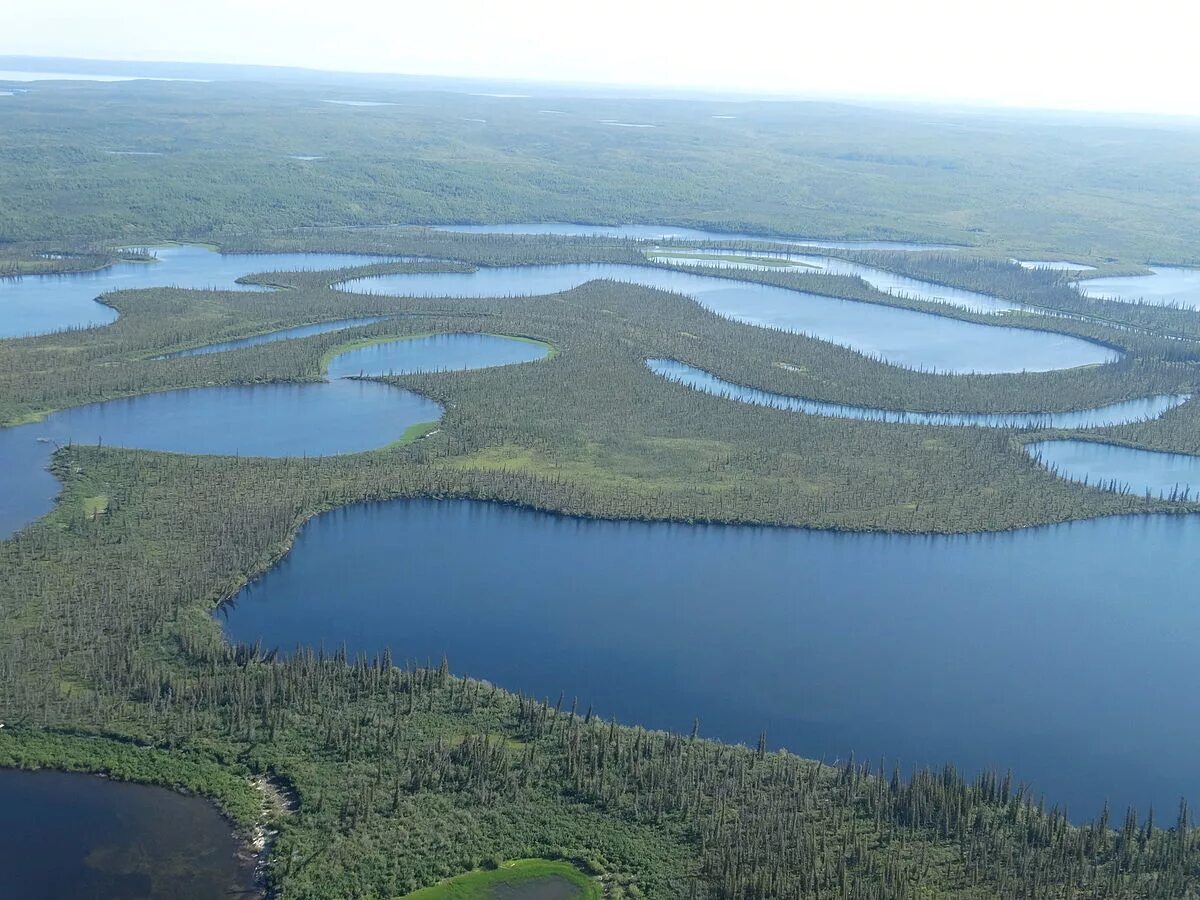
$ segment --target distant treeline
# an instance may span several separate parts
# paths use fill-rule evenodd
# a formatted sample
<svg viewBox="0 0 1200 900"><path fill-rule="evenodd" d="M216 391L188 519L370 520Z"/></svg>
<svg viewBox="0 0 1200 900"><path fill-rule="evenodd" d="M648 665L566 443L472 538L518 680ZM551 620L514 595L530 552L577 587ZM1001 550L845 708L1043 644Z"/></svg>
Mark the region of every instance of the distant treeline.
<svg viewBox="0 0 1200 900"><path fill-rule="evenodd" d="M1093 258L1116 257L1128 264L1153 259L1198 262L1200 216L1190 199L1200 194L1200 162L1191 130L983 115L970 117L804 103L741 105L734 119L714 120L727 102L555 98L555 115L545 115L546 98L491 98L444 92L395 92L390 106L359 110L327 103L330 85L246 83L39 83L35 92L5 100L0 145L1 243L9 241L148 243L165 238L217 240L299 226L522 221L641 222L790 236L923 240ZM615 128L601 123L612 119L658 125L647 129Z"/></svg>

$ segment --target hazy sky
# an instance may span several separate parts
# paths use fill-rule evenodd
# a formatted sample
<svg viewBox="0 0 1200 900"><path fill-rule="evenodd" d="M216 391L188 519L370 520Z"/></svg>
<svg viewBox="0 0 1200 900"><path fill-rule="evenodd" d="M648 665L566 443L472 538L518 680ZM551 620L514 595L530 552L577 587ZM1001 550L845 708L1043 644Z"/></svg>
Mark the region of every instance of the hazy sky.
<svg viewBox="0 0 1200 900"><path fill-rule="evenodd" d="M1200 115L1200 14L1195 3L1165 0L1068 2L1061 0L743 0L718 4L699 0L556 0L204 0L43 0L38 4L0 2L0 53L128 59L253 63L362 71L726 88L810 95L865 95L1041 107Z"/></svg>

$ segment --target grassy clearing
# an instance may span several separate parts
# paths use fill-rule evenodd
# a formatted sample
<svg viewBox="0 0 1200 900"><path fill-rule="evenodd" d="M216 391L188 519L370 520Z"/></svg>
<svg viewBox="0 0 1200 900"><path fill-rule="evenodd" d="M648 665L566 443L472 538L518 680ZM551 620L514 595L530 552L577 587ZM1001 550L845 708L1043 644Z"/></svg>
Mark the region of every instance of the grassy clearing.
<svg viewBox="0 0 1200 900"><path fill-rule="evenodd" d="M109 503L109 497L104 494L84 498L82 502L82 510L84 515L90 518L94 518L105 513L108 509Z"/></svg>
<svg viewBox="0 0 1200 900"><path fill-rule="evenodd" d="M502 896L509 900L519 900L524 895L520 890L500 894L495 889L499 887L517 888L521 886L533 888L535 883L563 882L575 890L564 889L562 893L553 896L571 897L580 900L600 900L602 893L599 884L570 863L544 859L521 859L501 863L497 868L477 870L407 895L406 900L487 900ZM541 896L530 890L529 897Z"/></svg>
<svg viewBox="0 0 1200 900"><path fill-rule="evenodd" d="M429 422L419 423L409 426L398 440L386 446L393 448L405 446L425 437L437 430L440 424L439 420Z"/></svg>

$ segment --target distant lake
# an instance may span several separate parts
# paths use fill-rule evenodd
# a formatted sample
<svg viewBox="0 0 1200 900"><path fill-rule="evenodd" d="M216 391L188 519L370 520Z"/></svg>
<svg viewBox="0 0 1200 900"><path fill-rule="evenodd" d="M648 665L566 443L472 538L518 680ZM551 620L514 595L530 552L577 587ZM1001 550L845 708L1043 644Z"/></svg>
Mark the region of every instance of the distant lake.
<svg viewBox="0 0 1200 900"><path fill-rule="evenodd" d="M336 284L339 289L363 293L418 297L497 297L548 294L563 291L595 279L607 278L684 294L708 309L735 321L808 335L837 344L895 365L940 372L996 372L1043 371L1116 361L1121 355L1113 349L1075 337L1043 331L982 324L887 305L840 299L754 283L645 266L613 264L569 264L484 268L468 273L410 273L361 278Z"/></svg>
<svg viewBox="0 0 1200 900"><path fill-rule="evenodd" d="M669 380L709 394L748 404L827 417L935 426L962 426L996 428L1091 428L1116 425L1156 418L1190 399L1190 395L1161 395L1136 399L1083 410L1052 413L1042 412L990 414L980 413L937 413L882 409L823 402L769 392L732 383L699 368L672 359L648 359L647 366L655 373Z"/></svg>
<svg viewBox="0 0 1200 900"><path fill-rule="evenodd" d="M382 262L384 257L358 254L310 253L221 254L196 245L170 245L149 248L158 262L120 262L98 271L70 274L26 275L13 278L0 278L0 337L21 337L73 328L83 328L112 323L117 317L116 311L94 301L102 294L116 291L160 287L254 291L271 290L266 286L238 284L237 279L251 274L278 271L334 269Z"/></svg>
<svg viewBox="0 0 1200 900"><path fill-rule="evenodd" d="M1200 515L1109 518L999 534L938 537L574 519L479 502L421 500L352 506L321 515L303 527L291 552L269 574L247 586L219 616L230 639L291 650L299 644L375 652L388 645L398 660L435 661L446 652L454 669L536 697L579 697L581 709L650 727L687 731L698 715L703 735L751 743L764 728L771 743L814 758L898 759L904 766L953 762L967 770L1011 767L1053 803L1066 803L1075 817L1098 813L1104 800L1168 813L1182 796L1200 802L1195 634L1199 633Z"/></svg>
<svg viewBox="0 0 1200 900"><path fill-rule="evenodd" d="M1099 442L1072 440L1050 440L1027 445L1026 450L1043 464L1064 478L1098 487L1127 491L1137 495L1149 495L1163 499L1200 499L1200 456L1146 450Z"/></svg>
<svg viewBox="0 0 1200 900"><path fill-rule="evenodd" d="M1018 263L1021 267L1029 269L1041 269L1061 271L1094 271L1096 267L1091 265L1078 263L1068 260L1012 260Z"/></svg>
<svg viewBox="0 0 1200 900"><path fill-rule="evenodd" d="M1079 282L1079 289L1087 296L1129 302L1142 302L1153 305L1173 305L1200 310L1200 268L1161 266L1151 266L1151 276L1127 276L1086 279Z"/></svg>
<svg viewBox="0 0 1200 900"><path fill-rule="evenodd" d="M620 225L597 225L566 223L508 223L491 225L451 225L435 226L435 230L463 233L577 236L594 236L643 240L660 240L669 239L725 241L762 241L832 249L870 249L904 251L949 250L960 249L953 245L896 241L862 240L838 240L780 237L758 234L705 230L676 226L630 224Z"/></svg>
<svg viewBox="0 0 1200 900"><path fill-rule="evenodd" d="M878 290L895 296L943 304L981 313L998 313L1022 309L1021 304L1000 297L943 285L895 273L876 267L828 256L746 251L746 259L723 260L722 256L740 254L718 251L694 251L687 255L672 255L668 253L647 254L652 260L679 265L703 265L717 268L748 269L764 271L784 271L791 270L857 277ZM779 262L784 265L752 262L756 257Z"/></svg>
<svg viewBox="0 0 1200 900"><path fill-rule="evenodd" d="M212 900L221 896L258 897L253 858L246 856L233 836L233 828L208 801L156 787L116 782L91 775L45 771L34 772L0 769L0 895L17 900L130 900Z"/></svg>
<svg viewBox="0 0 1200 900"><path fill-rule="evenodd" d="M56 411L41 421L0 430L0 541L51 510L61 485L46 468L55 449L70 442L193 454L277 457L334 455L375 449L401 439L409 427L441 419L442 406L418 394L379 382L354 378L411 372L452 371L535 361L551 352L545 344L503 336L472 334L445 334L379 342L340 353L328 363L329 382L238 385L192 388L140 395ZM225 352L236 347L310 335L330 328L319 324L184 351L185 355Z"/></svg>
<svg viewBox="0 0 1200 900"><path fill-rule="evenodd" d="M174 78L155 76L129 75L112 75L89 73L0 70L0 82L8 81L23 82L48 81L80 81L103 82L119 82L140 80L151 81L178 81L204 83L209 79L183 78Z"/></svg>
<svg viewBox="0 0 1200 900"><path fill-rule="evenodd" d="M349 100L327 99L321 102L339 105L354 107L369 107L392 106L396 103L389 101L357 100Z"/></svg>
<svg viewBox="0 0 1200 900"><path fill-rule="evenodd" d="M56 447L69 442L195 454L281 457L330 455L375 449L400 439L411 425L439 420L442 408L423 396L378 382L339 379L333 382L260 384L194 388L146 394L62 410L36 422L0 430L0 540L51 510L61 487L46 468Z"/></svg>

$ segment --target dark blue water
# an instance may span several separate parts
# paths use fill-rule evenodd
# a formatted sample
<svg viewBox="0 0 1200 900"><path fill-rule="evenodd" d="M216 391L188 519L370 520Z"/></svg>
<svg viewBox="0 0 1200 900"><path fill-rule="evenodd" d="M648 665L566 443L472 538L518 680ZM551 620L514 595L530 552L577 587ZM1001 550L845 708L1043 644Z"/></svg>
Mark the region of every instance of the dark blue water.
<svg viewBox="0 0 1200 900"><path fill-rule="evenodd" d="M60 488L56 479L45 469L56 446L71 442L195 454L258 456L316 456L365 451L399 440L411 425L440 419L441 406L417 394L376 382L344 380L303 384L285 383L197 388L142 395L55 412L39 422L0 430L0 540L49 511Z"/></svg>
<svg viewBox="0 0 1200 900"><path fill-rule="evenodd" d="M453 333L402 339L372 344L344 352L331 361L327 372L331 378L477 369L535 361L548 355L550 348L542 343L497 335L466 333Z"/></svg>
<svg viewBox="0 0 1200 900"><path fill-rule="evenodd" d="M208 802L159 788L118 783L88 775L51 772L28 772L0 769L0 896L14 900L84 900L212 900L220 897L257 896L253 859L241 855L231 827Z"/></svg>
<svg viewBox="0 0 1200 900"><path fill-rule="evenodd" d="M996 535L944 537L847 534L786 529L583 521L483 503L416 501L356 506L322 515L305 526L282 564L242 591L223 614L228 637L289 649L299 644L377 651L388 645L400 659L435 660L446 651L455 670L553 700L560 690L626 722L683 730L699 715L705 735L749 742L765 727L772 743L811 757L899 758L904 764L954 762L967 768L1009 767L1077 815L1097 813L1104 799L1171 810L1181 794L1200 801L1200 694L1196 690L1200 516L1110 518Z"/></svg>
<svg viewBox="0 0 1200 900"><path fill-rule="evenodd" d="M1200 456L1145 450L1098 442L1070 440L1053 440L1028 444L1025 449L1043 464L1063 478L1107 489L1113 489L1165 499L1180 500L1200 500Z"/></svg>
<svg viewBox="0 0 1200 900"><path fill-rule="evenodd" d="M336 287L353 292L418 297L496 297L547 294L566 290L595 279L606 278L681 293L722 316L749 324L786 330L819 338L896 365L931 371L991 373L1052 370L1114 361L1120 357L1118 351L1078 338L1041 331L975 323L886 305L852 301L730 279L641 266L610 264L576 264L486 268L467 273L422 273L386 275L343 282Z"/></svg>
<svg viewBox="0 0 1200 900"><path fill-rule="evenodd" d="M376 323L388 319L384 316L373 316L347 319L295 327L228 341L191 348L162 355L155 359L169 359L218 353L280 341L297 339L315 335L334 332Z"/></svg>
<svg viewBox="0 0 1200 900"><path fill-rule="evenodd" d="M788 263L786 266L751 262L752 257L745 260L732 260L719 258L730 255L728 251L679 251L688 255L665 253L648 254L652 260L685 265L704 265L709 267L778 271L795 270L858 277L876 289L896 296L944 304L981 313L997 313L1022 309L1021 304L998 297L968 290L946 286L902 275L882 269L829 256L788 253L758 253L753 255Z"/></svg>
<svg viewBox="0 0 1200 900"><path fill-rule="evenodd" d="M1129 302L1141 302L1153 305L1173 305L1200 310L1200 268L1151 266L1152 275L1140 276L1125 276L1087 279L1079 282L1079 289L1087 296Z"/></svg>
<svg viewBox="0 0 1200 900"><path fill-rule="evenodd" d="M729 382L702 369L669 359L650 359L645 362L653 372L667 379L710 394L749 404L821 416L909 424L941 426L967 426L997 428L1048 428L1081 429L1125 424L1159 417L1190 399L1190 395L1159 395L1083 410L1052 413L1044 412L991 414L973 413L932 413L891 410L822 402L764 391Z"/></svg>
<svg viewBox="0 0 1200 900"><path fill-rule="evenodd" d="M782 238L746 233L713 231L667 225L593 225L569 223L509 223L490 225L453 225L437 226L436 230L460 233L575 236L594 236L643 240L679 239L686 240L737 241L765 241L828 249L861 249L906 251L949 250L961 249L952 245L896 241L852 240L835 240L800 238Z"/></svg>
<svg viewBox="0 0 1200 900"><path fill-rule="evenodd" d="M284 271L333 269L381 262L380 256L310 253L222 254L194 245L173 245L150 248L159 261L152 263L120 263L96 272L65 275L34 275L0 279L0 338L24 336L112 323L117 317L116 311L94 301L102 294L115 291L157 287L259 291L271 289L263 286L237 284L237 278L256 273Z"/></svg>

